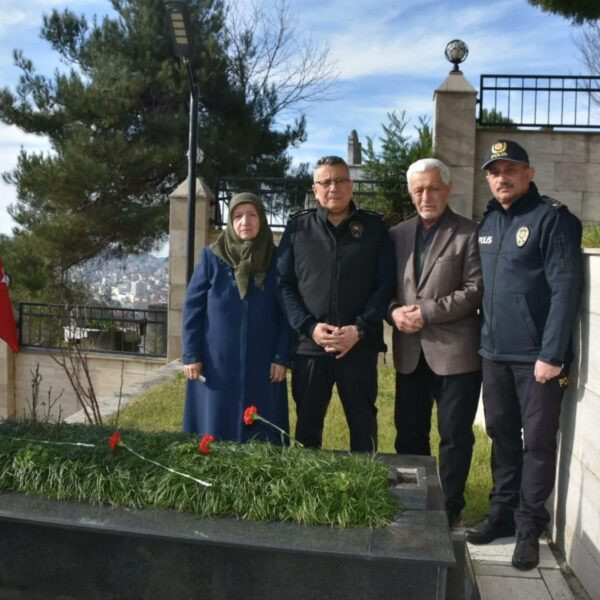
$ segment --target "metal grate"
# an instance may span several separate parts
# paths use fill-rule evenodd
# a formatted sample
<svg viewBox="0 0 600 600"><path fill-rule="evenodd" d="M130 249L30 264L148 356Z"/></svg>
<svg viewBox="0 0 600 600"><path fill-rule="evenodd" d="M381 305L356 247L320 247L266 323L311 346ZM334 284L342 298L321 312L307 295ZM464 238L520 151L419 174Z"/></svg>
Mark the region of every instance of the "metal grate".
<svg viewBox="0 0 600 600"><path fill-rule="evenodd" d="M511 127L580 128L600 128L600 77L592 76L518 75L495 75L485 74L480 77L479 111L478 122L480 126Z"/></svg>
<svg viewBox="0 0 600 600"><path fill-rule="evenodd" d="M167 348L167 310L162 308L136 309L93 306L40 303L20 303L19 308L19 334L21 347L61 348L69 344L80 344L83 349L95 352L127 354L151 357L165 357Z"/></svg>
<svg viewBox="0 0 600 600"><path fill-rule="evenodd" d="M286 225L290 216L298 211L316 206L316 200L312 191L312 180L308 179L278 178L256 178L220 177L217 183L215 216L214 223L218 228L226 225L229 213L229 204L233 195L240 192L248 191L257 194L265 206L268 221L271 228L275 230L282 230ZM371 208L369 201L382 196L383 182L372 180L354 180L353 199L356 205ZM381 209L375 205L374 209ZM405 185L404 180L400 184Z"/></svg>

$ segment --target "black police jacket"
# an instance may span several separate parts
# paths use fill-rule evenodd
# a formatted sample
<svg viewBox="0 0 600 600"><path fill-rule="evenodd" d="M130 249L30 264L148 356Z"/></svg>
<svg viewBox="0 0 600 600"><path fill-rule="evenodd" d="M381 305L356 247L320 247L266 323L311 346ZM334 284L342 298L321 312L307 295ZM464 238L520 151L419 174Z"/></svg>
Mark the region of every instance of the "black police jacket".
<svg viewBox="0 0 600 600"><path fill-rule="evenodd" d="M535 184L531 183L529 192L514 202L506 212L496 199L490 201L479 228L478 236L483 275L482 325L480 354L487 360L532 363L539 359L554 365L562 365L570 360L572 331L579 304L582 286L581 241L581 223L565 206L539 194Z"/></svg>
<svg viewBox="0 0 600 600"><path fill-rule="evenodd" d="M316 323L323 322L336 326L355 325L364 335L354 348L378 352L384 348L382 322L395 285L395 261L392 242L387 228L380 214L358 209L351 203L349 216L335 228L327 220L328 210L320 206L294 215L289 221L279 246L278 271L278 298L291 327L299 334L297 353L321 356L325 351L311 338Z"/></svg>

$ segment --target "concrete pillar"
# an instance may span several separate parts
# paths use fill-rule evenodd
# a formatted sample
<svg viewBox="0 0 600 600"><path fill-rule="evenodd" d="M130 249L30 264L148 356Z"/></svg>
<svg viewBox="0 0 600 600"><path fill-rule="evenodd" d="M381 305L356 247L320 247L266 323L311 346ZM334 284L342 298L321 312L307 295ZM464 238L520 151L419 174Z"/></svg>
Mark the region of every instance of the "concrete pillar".
<svg viewBox="0 0 600 600"><path fill-rule="evenodd" d="M182 305L186 286L187 214L187 201L188 183L186 178L170 195L169 254L169 290L167 358L169 362L181 356ZM213 193L201 177L196 182L195 258L193 263L196 264L202 248L211 241L210 230L211 226L210 218L214 213L213 208L215 199Z"/></svg>
<svg viewBox="0 0 600 600"><path fill-rule="evenodd" d="M354 128L348 136L347 153L347 161L348 165L358 165L362 164L362 146L358 138L357 132Z"/></svg>
<svg viewBox="0 0 600 600"><path fill-rule="evenodd" d="M436 157L443 161L450 169L453 183L453 190L450 200L451 207L457 212L469 218L473 218L473 197L474 193L476 124L476 90L466 79L461 72L448 74L444 82L434 91L434 119L433 140Z"/></svg>
<svg viewBox="0 0 600 600"><path fill-rule="evenodd" d="M0 340L0 419L4 419L15 416L15 355L3 340Z"/></svg>

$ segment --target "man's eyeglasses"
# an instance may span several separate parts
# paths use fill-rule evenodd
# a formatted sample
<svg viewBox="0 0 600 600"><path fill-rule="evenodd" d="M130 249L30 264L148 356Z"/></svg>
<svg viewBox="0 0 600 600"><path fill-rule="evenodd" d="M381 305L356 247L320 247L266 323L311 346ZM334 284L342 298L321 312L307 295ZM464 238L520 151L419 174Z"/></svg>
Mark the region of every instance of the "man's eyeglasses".
<svg viewBox="0 0 600 600"><path fill-rule="evenodd" d="M331 179L327 179L319 181L315 181L314 183L324 188L330 188L333 184L340 185L344 185L350 182L350 178L335 178Z"/></svg>

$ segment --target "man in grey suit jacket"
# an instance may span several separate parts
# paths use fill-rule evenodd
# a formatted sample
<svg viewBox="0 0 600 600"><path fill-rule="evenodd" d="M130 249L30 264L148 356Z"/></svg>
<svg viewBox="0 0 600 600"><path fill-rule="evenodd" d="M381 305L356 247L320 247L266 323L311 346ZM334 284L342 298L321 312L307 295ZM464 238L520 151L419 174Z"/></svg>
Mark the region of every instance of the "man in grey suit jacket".
<svg viewBox="0 0 600 600"><path fill-rule="evenodd" d="M396 372L395 423L397 431L395 447L399 454L430 455L429 439L433 401L437 402L439 431L440 435L439 470L450 525L455 525L464 506L464 488L469 471L474 440L472 428L478 402L481 379L480 360L478 354L480 326L477 312L482 296L482 277L475 223L453 212L447 204L452 187L448 168L438 159L421 159L410 166L407 172L408 189L418 215L393 227L390 232L394 243L397 263L397 290L389 308L388 319L393 326L393 355Z"/></svg>

